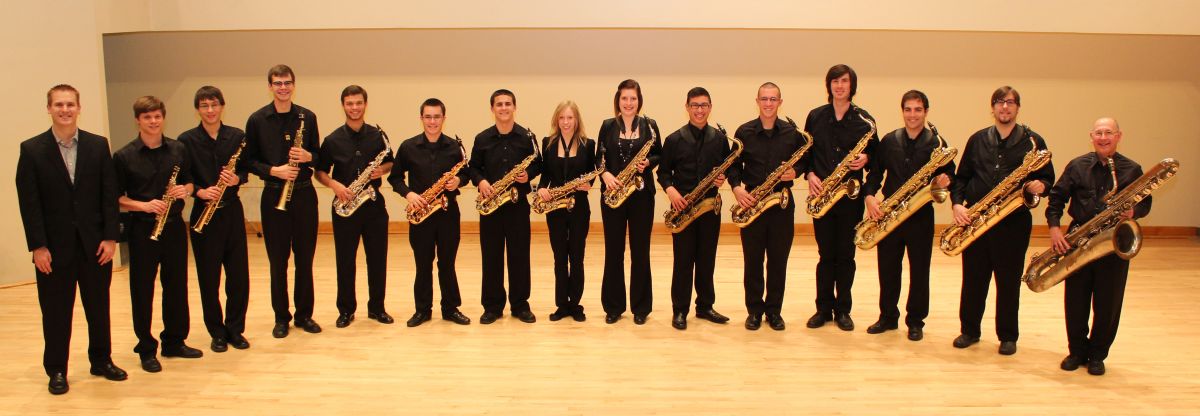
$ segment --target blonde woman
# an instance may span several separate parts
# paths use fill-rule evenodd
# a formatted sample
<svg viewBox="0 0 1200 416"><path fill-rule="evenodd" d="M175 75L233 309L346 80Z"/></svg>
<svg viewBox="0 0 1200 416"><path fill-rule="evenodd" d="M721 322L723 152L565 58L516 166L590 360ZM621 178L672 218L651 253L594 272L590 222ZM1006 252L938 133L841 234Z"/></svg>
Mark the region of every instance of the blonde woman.
<svg viewBox="0 0 1200 416"><path fill-rule="evenodd" d="M554 258L556 311L549 316L552 322L569 316L580 323L586 319L580 300L584 286L583 260L590 220L590 208L588 199L591 182L577 186L572 196L575 200L573 208L556 210L545 214ZM596 169L595 142L587 138L578 107L573 101L564 101L558 105L551 120L551 134L542 140L543 174L538 186L538 195L544 202L551 199L550 188L560 186Z"/></svg>

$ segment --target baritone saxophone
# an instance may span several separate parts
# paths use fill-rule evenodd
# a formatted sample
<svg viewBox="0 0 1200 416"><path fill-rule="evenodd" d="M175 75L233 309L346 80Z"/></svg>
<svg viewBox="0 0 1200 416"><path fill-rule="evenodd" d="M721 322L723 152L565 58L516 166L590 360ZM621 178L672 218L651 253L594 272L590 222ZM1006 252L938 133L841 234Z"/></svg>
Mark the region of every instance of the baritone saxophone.
<svg viewBox="0 0 1200 416"><path fill-rule="evenodd" d="M949 189L934 186L936 179L933 174L939 169L954 160L958 150L948 145L932 123L927 123L933 135L941 144L931 152L929 161L915 173L897 190L880 204L879 208L883 215L876 220L866 216L856 227L855 244L859 249L867 250L875 246L898 226L930 202L943 203L949 198Z"/></svg>

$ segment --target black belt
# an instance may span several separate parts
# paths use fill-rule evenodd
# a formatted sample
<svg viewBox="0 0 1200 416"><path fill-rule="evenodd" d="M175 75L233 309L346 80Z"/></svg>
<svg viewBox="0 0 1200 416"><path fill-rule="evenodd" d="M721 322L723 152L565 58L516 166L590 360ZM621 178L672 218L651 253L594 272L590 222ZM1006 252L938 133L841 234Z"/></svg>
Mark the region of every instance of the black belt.
<svg viewBox="0 0 1200 416"><path fill-rule="evenodd" d="M293 189L298 189L311 188L312 184L311 180L306 180L302 181L295 181L293 185ZM266 189L282 189L284 182L280 181L281 182L265 182L264 187Z"/></svg>

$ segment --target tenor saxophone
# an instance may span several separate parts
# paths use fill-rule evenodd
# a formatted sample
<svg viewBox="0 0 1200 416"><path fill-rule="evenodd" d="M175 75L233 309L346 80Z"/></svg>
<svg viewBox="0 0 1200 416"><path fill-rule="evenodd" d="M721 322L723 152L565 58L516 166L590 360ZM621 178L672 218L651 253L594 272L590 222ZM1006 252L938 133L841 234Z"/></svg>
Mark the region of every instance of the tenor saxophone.
<svg viewBox="0 0 1200 416"><path fill-rule="evenodd" d="M734 137L727 136L724 128L717 123L717 128L723 136L727 137L736 147L732 153L718 166L713 168L711 172L699 182L695 188L684 197L686 206L681 210L676 211L673 207L664 212L664 225L673 233L681 232L701 215L710 211L719 211L721 207L721 199L719 194L710 198L705 198L705 194L712 188L717 177L724 173L732 164L742 152L743 143Z"/></svg>
<svg viewBox="0 0 1200 416"><path fill-rule="evenodd" d="M855 244L858 248L866 250L876 246L879 242L897 227L929 202L942 203L950 197L948 189L933 186L936 179L932 176L936 170L951 162L957 154L957 149L948 145L932 123L928 123L931 132L941 145L932 151L928 162L908 179L903 185L881 203L879 207L883 214L879 219L864 218L856 227Z"/></svg>
<svg viewBox="0 0 1200 416"><path fill-rule="evenodd" d="M782 163L760 184L750 192L750 197L754 199L754 205L744 209L740 204L734 204L729 209L729 216L738 228L745 228L752 223L768 209L777 205L785 210L792 201L792 190L784 188L778 192L774 192L783 174L800 160L812 145L812 137L807 131L796 129L804 137L805 141L789 158ZM796 123L789 116L786 122L796 128Z"/></svg>
<svg viewBox="0 0 1200 416"><path fill-rule="evenodd" d="M158 241L160 236L164 229L169 214L176 198L170 195L170 190L176 186L176 182L180 169L180 165L175 165L173 169L172 174L169 179L161 201L167 205L162 213L156 215L156 223L149 237L152 241Z"/></svg>
<svg viewBox="0 0 1200 416"><path fill-rule="evenodd" d="M282 187L278 202L275 208L278 210L287 211L287 204L292 198L295 179L290 179L285 181ZM292 148L303 148L304 118L304 113L300 111L299 115L300 123L294 139L285 134L285 141L292 141ZM289 161L286 166L293 167L298 167L299 163L291 160L289 156Z"/></svg>
<svg viewBox="0 0 1200 416"><path fill-rule="evenodd" d="M481 194L476 201L476 207L481 215L489 215L493 213L503 205L510 202L515 202L519 198L517 189L513 187L516 179L521 173L525 172L528 167L538 157L538 148L536 141L532 132L527 131L527 135L533 143L533 152L510 170L501 178L492 185L494 192L489 198L484 198Z"/></svg>
<svg viewBox="0 0 1200 416"><path fill-rule="evenodd" d="M216 211L219 207L227 186L225 182L220 180L219 174L217 180L217 190L218 194L216 198L210 201L206 202L204 209L196 222L193 226L193 230L197 233L202 233L203 229L212 219ZM223 170L234 171L239 158L246 144L243 138L238 148L225 165Z"/></svg>
<svg viewBox="0 0 1200 416"><path fill-rule="evenodd" d="M617 208L622 205L632 193L645 187L643 178L638 170L638 166L647 158L650 151L657 139L657 135L651 126L647 117L643 115L641 116L650 134L650 139L645 142L638 152L618 174L615 179L619 182L620 186L606 189L602 196L603 203L611 208Z"/></svg>
<svg viewBox="0 0 1200 416"><path fill-rule="evenodd" d="M1064 254L1060 254L1052 248L1033 256L1022 280L1035 292L1042 292L1056 285L1084 266L1109 254L1115 254L1126 261L1132 258L1140 251L1142 240L1139 223L1131 219L1125 219L1124 214L1134 208L1138 203L1176 175L1179 164L1175 159L1168 158L1161 161L1120 192L1106 199L1106 208L1090 220L1071 231L1064 237L1072 247ZM1108 164L1113 172L1114 180L1113 192L1116 190L1114 161L1109 157Z"/></svg>
<svg viewBox="0 0 1200 416"><path fill-rule="evenodd" d="M469 162L466 156L466 152L460 139L456 136L455 139L459 145L462 151L463 159L457 163L448 171L441 176L438 181L422 192L421 197L426 203L423 207L419 209L410 204L406 210L406 217L411 224L420 224L439 210L445 211L448 210L448 200L444 194L449 181L456 177L460 170L466 166Z"/></svg>
<svg viewBox="0 0 1200 416"><path fill-rule="evenodd" d="M361 171L359 175L347 188L353 196L348 202L335 197L333 204L333 209L336 214L342 217L349 217L361 207L365 202L369 200L373 201L377 199L377 191L370 184L372 174L376 171L390 153L390 143L385 132L379 128L380 133L385 145L385 149L379 152L373 160Z"/></svg>
<svg viewBox="0 0 1200 416"><path fill-rule="evenodd" d="M544 214L561 209L573 210L576 201L574 195L576 188L593 180L604 171L604 162L602 160L599 166L594 170L586 173L577 178L567 182L557 187L550 188L548 192L551 196L549 201L543 201L541 196L534 192L529 193L529 200L532 212L539 214Z"/></svg>
<svg viewBox="0 0 1200 416"><path fill-rule="evenodd" d="M869 124L870 128L843 159L831 174L824 179L821 184L821 192L817 194L810 193L806 201L808 214L813 218L821 218L844 196L853 199L857 199L861 186L861 182L855 178L845 179L850 172L849 165L864 151L871 138L876 132L876 125L871 119L863 115L861 108L858 112L859 117Z"/></svg>

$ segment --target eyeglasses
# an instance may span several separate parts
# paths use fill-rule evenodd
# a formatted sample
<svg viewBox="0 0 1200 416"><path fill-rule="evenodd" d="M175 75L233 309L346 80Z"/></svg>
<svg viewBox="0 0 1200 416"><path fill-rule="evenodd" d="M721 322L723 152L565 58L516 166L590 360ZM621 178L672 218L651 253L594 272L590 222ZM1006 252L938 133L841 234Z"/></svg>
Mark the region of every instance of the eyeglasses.
<svg viewBox="0 0 1200 416"><path fill-rule="evenodd" d="M780 101L780 97L759 97L758 101L766 103L776 103Z"/></svg>
<svg viewBox="0 0 1200 416"><path fill-rule="evenodd" d="M1018 105L1017 101L1013 99L997 99L992 101L993 105L1010 106L1014 106Z"/></svg>
<svg viewBox="0 0 1200 416"><path fill-rule="evenodd" d="M1116 137L1121 132L1110 130L1094 130L1088 133L1094 138L1111 137Z"/></svg>
<svg viewBox="0 0 1200 416"><path fill-rule="evenodd" d="M288 80L290 81L272 81L270 84L276 87L292 86L294 85L294 81Z"/></svg>
<svg viewBox="0 0 1200 416"><path fill-rule="evenodd" d="M199 110L219 109L224 106L220 104L215 104L201 103L198 107Z"/></svg>
<svg viewBox="0 0 1200 416"><path fill-rule="evenodd" d="M443 115L423 115L420 117L424 120L429 121L434 121L443 119Z"/></svg>
<svg viewBox="0 0 1200 416"><path fill-rule="evenodd" d="M687 104L688 108L695 110L702 109L707 109L711 107L711 103L689 103Z"/></svg>

